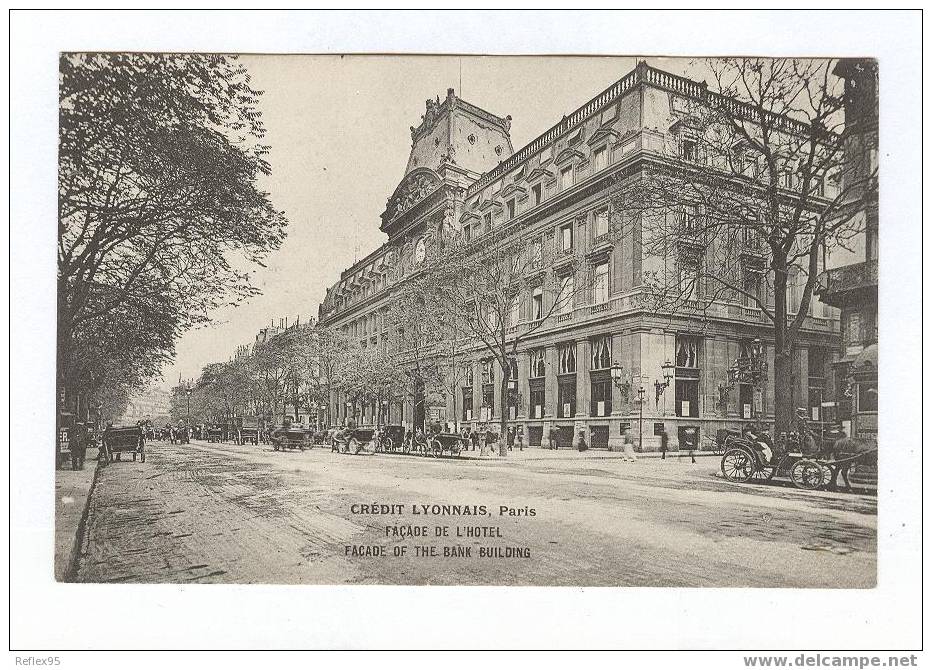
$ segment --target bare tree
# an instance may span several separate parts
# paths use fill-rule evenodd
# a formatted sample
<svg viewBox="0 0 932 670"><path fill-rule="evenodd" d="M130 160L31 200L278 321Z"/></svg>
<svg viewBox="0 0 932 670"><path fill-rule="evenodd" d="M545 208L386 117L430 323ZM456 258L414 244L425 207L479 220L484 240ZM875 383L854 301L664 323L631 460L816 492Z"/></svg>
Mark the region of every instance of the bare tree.
<svg viewBox="0 0 932 670"><path fill-rule="evenodd" d="M516 356L520 346L559 313L572 308L577 296L592 290L595 280L576 248L567 249L556 265L555 240L550 236L508 237L508 231L504 227L470 242L457 237L431 251L425 262L425 276L435 292L432 308L442 315L459 341L477 343L496 363L501 372L499 387L499 454L507 456L505 435L510 402L509 381L515 378Z"/></svg>
<svg viewBox="0 0 932 670"><path fill-rule="evenodd" d="M713 79L679 115L677 132L661 146L654 146L664 157L648 162L638 177L615 190L613 211L638 212L645 260L643 301L651 310L701 314L717 303L739 302L758 311L773 327L776 422L780 431L791 424L793 413L792 355L810 308L816 281L827 254L848 246L864 229L863 204L876 187L877 173L852 170L863 164L862 157L846 155L842 84L832 73L833 61L749 58L711 59L705 64Z"/></svg>

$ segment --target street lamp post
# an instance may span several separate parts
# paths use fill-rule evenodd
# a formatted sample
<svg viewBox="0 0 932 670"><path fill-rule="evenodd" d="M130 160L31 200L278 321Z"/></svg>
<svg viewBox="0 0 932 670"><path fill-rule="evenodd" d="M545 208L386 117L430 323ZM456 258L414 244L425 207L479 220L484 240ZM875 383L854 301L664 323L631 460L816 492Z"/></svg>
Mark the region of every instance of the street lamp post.
<svg viewBox="0 0 932 670"><path fill-rule="evenodd" d="M663 380L664 381L654 380L655 392L655 406L659 405L659 400L672 381L674 374L674 364L668 360L661 365Z"/></svg>
<svg viewBox="0 0 932 670"><path fill-rule="evenodd" d="M643 410L645 391L644 386L639 386L637 393L638 397L639 411L639 440L638 451L643 453Z"/></svg>
<svg viewBox="0 0 932 670"><path fill-rule="evenodd" d="M191 422L190 400L193 390L189 383L185 389L187 405L187 424L190 429Z"/></svg>

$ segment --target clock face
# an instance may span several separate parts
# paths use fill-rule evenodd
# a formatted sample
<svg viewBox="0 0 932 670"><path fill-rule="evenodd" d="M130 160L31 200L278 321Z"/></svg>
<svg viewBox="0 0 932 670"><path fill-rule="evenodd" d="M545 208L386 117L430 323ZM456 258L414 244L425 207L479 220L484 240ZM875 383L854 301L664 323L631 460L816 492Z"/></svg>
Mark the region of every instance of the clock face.
<svg viewBox="0 0 932 670"><path fill-rule="evenodd" d="M417 243L415 247L414 256L415 263L419 264L424 260L426 252L426 246L423 238L417 241Z"/></svg>

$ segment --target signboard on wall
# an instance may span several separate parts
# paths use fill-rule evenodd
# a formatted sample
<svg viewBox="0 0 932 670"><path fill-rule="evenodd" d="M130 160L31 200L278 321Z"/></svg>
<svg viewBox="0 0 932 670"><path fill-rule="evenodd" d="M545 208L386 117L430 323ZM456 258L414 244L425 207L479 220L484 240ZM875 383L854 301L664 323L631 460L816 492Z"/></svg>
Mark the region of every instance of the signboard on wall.
<svg viewBox="0 0 932 670"><path fill-rule="evenodd" d="M742 409L742 418L747 419L752 419L752 405L749 403L744 403Z"/></svg>
<svg viewBox="0 0 932 670"><path fill-rule="evenodd" d="M656 422L652 425L654 426L653 431L654 436L659 436L662 434L664 427L664 422Z"/></svg>

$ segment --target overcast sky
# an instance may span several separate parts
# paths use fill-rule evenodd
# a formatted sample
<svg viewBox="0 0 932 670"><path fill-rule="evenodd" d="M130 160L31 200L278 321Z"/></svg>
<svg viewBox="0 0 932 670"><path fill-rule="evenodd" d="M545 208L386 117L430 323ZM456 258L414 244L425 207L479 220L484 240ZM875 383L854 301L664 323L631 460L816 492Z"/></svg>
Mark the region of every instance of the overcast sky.
<svg viewBox="0 0 932 670"><path fill-rule="evenodd" d="M279 318L314 317L327 287L335 282L342 270L383 243L379 217L404 172L410 149L410 126L419 124L426 98L445 97L448 86L455 88L458 96L496 115L512 115L511 137L516 151L635 67L637 58L613 57L285 56L242 56L253 77L253 85L264 92L261 105L271 151L272 177L263 183L277 209L284 210L290 222L286 242L255 275L263 294L240 306L216 311L213 324L187 333L178 343L176 362L163 372L163 386L173 385L180 377L196 377L205 363L228 360L238 345L251 342L260 328ZM650 59L651 64L673 72L687 71L687 60Z"/></svg>

